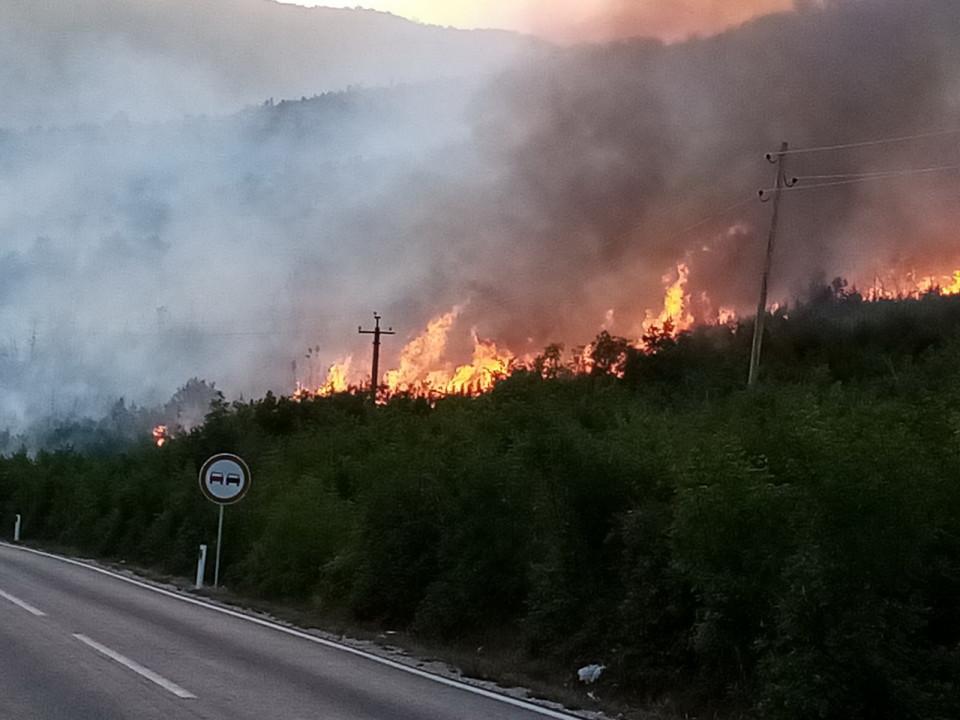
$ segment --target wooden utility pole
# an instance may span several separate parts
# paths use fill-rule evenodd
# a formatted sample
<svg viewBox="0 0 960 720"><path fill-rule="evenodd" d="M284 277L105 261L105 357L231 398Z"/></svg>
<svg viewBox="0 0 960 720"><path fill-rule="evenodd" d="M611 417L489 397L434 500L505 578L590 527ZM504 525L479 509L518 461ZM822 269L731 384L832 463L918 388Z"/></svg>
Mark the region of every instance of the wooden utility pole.
<svg viewBox="0 0 960 720"><path fill-rule="evenodd" d="M391 327L386 330L380 329L380 323L381 317L378 313L374 312L375 326L374 330L363 330L362 327L358 327L359 334L370 334L374 336L373 345L373 354L371 380L371 394L375 402L379 385L379 355L382 335L392 335L396 334Z"/></svg>
<svg viewBox="0 0 960 720"><path fill-rule="evenodd" d="M762 346L769 287L769 279L778 228L781 201L784 188L788 186L786 178L786 158L789 148L789 143L783 142L779 153L767 155L767 160L777 165L776 183L773 198L773 209L771 226L768 238L759 300L752 343L748 381L748 387L753 387L757 383ZM761 199L766 202L765 193L761 190Z"/></svg>

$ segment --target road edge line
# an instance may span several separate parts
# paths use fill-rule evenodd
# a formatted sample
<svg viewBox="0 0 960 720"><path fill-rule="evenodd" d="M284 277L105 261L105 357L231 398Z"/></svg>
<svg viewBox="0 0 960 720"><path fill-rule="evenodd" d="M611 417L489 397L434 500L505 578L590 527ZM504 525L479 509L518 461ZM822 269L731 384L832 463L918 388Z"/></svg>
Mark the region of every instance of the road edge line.
<svg viewBox="0 0 960 720"><path fill-rule="evenodd" d="M186 594L155 586L85 562L32 548L0 541L0 546L46 557L83 568L171 598L268 628L336 650L369 660L381 665L492 700L524 709L537 714L557 720L584 720L584 716L559 711L525 700L449 678L382 657L348 645L314 635L236 610L215 605Z"/></svg>

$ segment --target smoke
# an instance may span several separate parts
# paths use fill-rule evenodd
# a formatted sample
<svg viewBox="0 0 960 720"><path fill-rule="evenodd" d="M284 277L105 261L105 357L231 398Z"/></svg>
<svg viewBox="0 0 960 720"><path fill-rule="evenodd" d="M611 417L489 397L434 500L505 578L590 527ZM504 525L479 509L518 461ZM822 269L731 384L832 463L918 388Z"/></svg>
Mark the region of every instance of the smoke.
<svg viewBox="0 0 960 720"><path fill-rule="evenodd" d="M657 308L662 275L680 261L689 261L694 299L707 292L715 308L721 305L747 310L754 305L770 208L756 201L756 190L774 184L774 169L762 157L788 139L798 148L957 128L960 105L960 6L945 0L865 0L806 5L799 12L765 17L720 36L667 45L652 40L568 50L511 74L476 102L476 139L498 180L470 194L484 199L471 205L457 236L470 263L447 251L453 262L437 272L464 285L464 267L483 269L470 275L474 311L492 336L540 347L545 340L590 336L611 308L621 333L636 334L645 309ZM862 285L891 270L952 273L960 264L957 239L957 172L788 193L776 255L774 295L785 300L803 290L813 277L844 275ZM960 164L959 135L877 147L789 157L788 175L832 175ZM715 213L719 216L687 234L684 230ZM450 228L435 233L450 245ZM742 200L746 205L732 212L719 212Z"/></svg>
<svg viewBox="0 0 960 720"><path fill-rule="evenodd" d="M632 37L653 37L669 41L680 40L695 34L714 34L758 16L791 9L794 0L368 0L367 6L436 24L463 27L500 27L538 35L562 43L602 42ZM332 4L302 0L288 0L302 4ZM338 2L339 6L348 7L350 2Z"/></svg>
<svg viewBox="0 0 960 720"><path fill-rule="evenodd" d="M224 114L268 98L297 98L349 86L375 86L468 76L501 68L510 60L534 50L536 42L501 32L473 32L425 27L398 17L373 11L299 7L266 0L71 0L67 2L38 2L34 0L4 0L0 5L0 88L6 101L0 107L0 127L25 127L108 121L120 112L135 120L178 119L185 115Z"/></svg>
<svg viewBox="0 0 960 720"><path fill-rule="evenodd" d="M652 37L667 41L679 41L694 35L710 35L760 16L793 9L794 0L672 0L665 2L658 0L601 0L595 3L585 3L581 0L569 0L565 3L551 0L533 4L529 11L528 22L537 33L566 42L593 42L636 37ZM557 5L579 9L578 13L557 12Z"/></svg>
<svg viewBox="0 0 960 720"><path fill-rule="evenodd" d="M523 355L552 342L583 343L601 328L636 335L647 310L659 311L664 276L682 260L690 266L690 292L697 302L748 310L754 303L770 207L756 201L756 190L773 183L773 168L762 156L787 139L797 148L960 127L960 7L951 0L851 0L758 19L718 36L667 44L653 40L548 49L518 59L497 75L344 92L209 117L144 122L119 118L76 127L72 95L88 97L84 83L115 70L119 88L130 82L127 48L116 56L105 42L98 60L70 67L79 80L62 96L43 98L44 72L12 71L40 103L5 110L46 127L0 132L0 424L22 424L44 414L97 412L120 394L137 402L159 402L191 376L214 381L232 397L284 390L343 355L367 357L368 345L355 329L377 309L400 334L385 340L383 368L394 367L402 343L436 316L462 305L447 352L468 354L472 329ZM817 276L845 275L861 283L888 269L951 272L959 266L957 174L943 173L787 194L775 265L773 299L788 298ZM897 144L789 158L788 175L821 175L960 164L956 135ZM189 89L218 62L185 63L182 54L157 45L149 52L176 69ZM220 75L197 100L218 107L248 93L217 95L227 84ZM190 103L191 89L160 103L156 118ZM121 91L106 109L129 107Z"/></svg>
<svg viewBox="0 0 960 720"><path fill-rule="evenodd" d="M43 413L94 413L122 394L138 403L162 401L189 376L215 381L233 397L292 387L295 361L303 371L306 348L348 337L373 305L387 306L413 274L401 277L380 246L388 236L371 221L432 146L462 142L467 132L451 109L464 106L471 84L456 83L326 95L311 100L252 109L232 117L147 126L119 121L102 126L6 133L0 139L5 191L0 199L0 377L5 388L0 409L6 422L19 425Z"/></svg>

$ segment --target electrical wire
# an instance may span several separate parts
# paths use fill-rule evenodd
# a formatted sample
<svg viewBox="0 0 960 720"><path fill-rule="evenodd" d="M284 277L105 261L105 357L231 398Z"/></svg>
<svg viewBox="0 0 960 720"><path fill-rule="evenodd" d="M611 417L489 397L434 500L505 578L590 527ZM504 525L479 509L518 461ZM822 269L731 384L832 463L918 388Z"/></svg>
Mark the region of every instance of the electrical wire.
<svg viewBox="0 0 960 720"><path fill-rule="evenodd" d="M945 170L954 169L954 166L945 166L935 168L911 170L907 171L901 170L894 170L854 173L811 175L806 175L794 176L793 181L798 182L816 180L816 181L829 180L845 180L868 179L890 177L896 177L905 174L916 174L919 172L931 172L935 170Z"/></svg>
<svg viewBox="0 0 960 720"><path fill-rule="evenodd" d="M753 197L743 201L740 201L701 220L681 230L672 237L672 239L677 239L707 224L712 221L730 213L753 202Z"/></svg>
<svg viewBox="0 0 960 720"><path fill-rule="evenodd" d="M884 173L871 173L859 175L835 176L839 178L845 177L848 179L839 179L834 182L827 182L810 185L801 185L781 188L780 192L794 192L849 185L930 174L960 170L960 164L953 165L883 172ZM765 198L769 194L777 192L778 188L766 188L760 191L760 196ZM807 179L826 179L830 176L807 176ZM803 180L802 176L796 180Z"/></svg>
<svg viewBox="0 0 960 720"><path fill-rule="evenodd" d="M791 149L783 152L777 151L768 154L769 157L837 151L902 143L917 140L944 137L952 135L960 135L960 128L948 130L938 131L866 141L806 148Z"/></svg>
<svg viewBox="0 0 960 720"><path fill-rule="evenodd" d="M754 202L755 198L751 197L745 200L739 201L711 214L692 224L672 234L664 236L668 239L664 242L670 243L681 238L713 221L718 219ZM635 233L644 229L647 225L640 223L635 226L624 234L621 238L628 239Z"/></svg>

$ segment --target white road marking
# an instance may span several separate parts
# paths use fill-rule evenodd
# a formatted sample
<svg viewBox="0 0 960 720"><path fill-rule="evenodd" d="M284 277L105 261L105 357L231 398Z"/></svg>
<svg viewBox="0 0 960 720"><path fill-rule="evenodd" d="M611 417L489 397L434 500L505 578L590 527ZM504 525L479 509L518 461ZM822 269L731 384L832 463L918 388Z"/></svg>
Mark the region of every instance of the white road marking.
<svg viewBox="0 0 960 720"><path fill-rule="evenodd" d="M180 698L187 699L195 699L196 696L178 685L149 669L82 634L73 634L75 638L112 660L122 665Z"/></svg>
<svg viewBox="0 0 960 720"><path fill-rule="evenodd" d="M0 591L0 598L5 599L32 614L38 617L44 617L46 614L42 611L22 600L1 590Z"/></svg>
<svg viewBox="0 0 960 720"><path fill-rule="evenodd" d="M74 565L171 598L258 625L327 647L361 657L373 662L437 683L558 720L583 720L583 716L551 709L531 702L422 670L343 644L256 617L208 603L193 597L161 588L81 561L22 546L0 541L0 546L57 560L64 563Z"/></svg>

